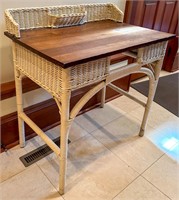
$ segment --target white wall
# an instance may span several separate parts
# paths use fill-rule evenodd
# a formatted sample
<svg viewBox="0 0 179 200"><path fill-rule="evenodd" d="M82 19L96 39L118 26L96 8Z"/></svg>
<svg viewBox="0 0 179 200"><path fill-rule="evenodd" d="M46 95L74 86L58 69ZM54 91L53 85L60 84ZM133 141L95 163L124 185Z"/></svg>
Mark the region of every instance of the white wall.
<svg viewBox="0 0 179 200"><path fill-rule="evenodd" d="M116 4L123 12L125 7L125 1L127 0L0 0L0 70L1 78L0 76L1 83L9 82L10 81L14 80L13 65L12 58L11 45L11 41L5 36L4 35L5 28L4 15L4 10L8 8L27 7L36 7L40 6L57 5L67 5L91 3L101 3L110 2ZM5 107L9 107L5 104L9 104L11 101L9 103L9 100L4 100L6 101L1 102L3 106L2 105L3 111L4 109L3 115L9 113L10 109L8 109L7 113ZM30 92L29 95L31 95L31 99L33 99L33 96ZM49 95L46 95L46 99L49 98ZM38 96L36 93L36 97L38 100ZM30 101L28 105L31 105ZM15 108L12 109L14 111Z"/></svg>

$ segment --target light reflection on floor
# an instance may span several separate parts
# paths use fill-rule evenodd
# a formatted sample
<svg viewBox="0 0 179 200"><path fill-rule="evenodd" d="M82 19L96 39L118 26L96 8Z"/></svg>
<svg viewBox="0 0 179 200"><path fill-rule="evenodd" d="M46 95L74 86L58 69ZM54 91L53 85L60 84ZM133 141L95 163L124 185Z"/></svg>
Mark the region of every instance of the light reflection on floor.
<svg viewBox="0 0 179 200"><path fill-rule="evenodd" d="M166 123L158 128L157 128L155 133L150 135L149 138L154 144L169 156L178 162L179 162L179 124L175 122L168 122Z"/></svg>
<svg viewBox="0 0 179 200"><path fill-rule="evenodd" d="M164 138L162 141L162 146L167 150L172 151L175 147L179 141L174 137L166 137L168 138Z"/></svg>
<svg viewBox="0 0 179 200"><path fill-rule="evenodd" d="M162 146L160 147L164 148L165 151L167 155L168 155L179 162L179 140L176 138L172 136L171 137L165 138L161 141Z"/></svg>

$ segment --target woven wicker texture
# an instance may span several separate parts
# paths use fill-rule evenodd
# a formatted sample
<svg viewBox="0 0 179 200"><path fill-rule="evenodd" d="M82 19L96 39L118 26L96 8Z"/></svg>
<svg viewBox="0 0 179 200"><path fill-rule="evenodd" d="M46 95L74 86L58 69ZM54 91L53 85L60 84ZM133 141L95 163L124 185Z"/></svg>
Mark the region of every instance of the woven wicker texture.
<svg viewBox="0 0 179 200"><path fill-rule="evenodd" d="M68 15L69 15L69 19L67 20L65 16L64 19L65 21L62 20L61 23L56 26L60 27L80 24L85 22L94 21L104 20L107 19L116 21L121 22L123 21L123 12L118 8L114 5L110 3L102 4L86 4L82 5L64 6L43 7L31 8L29 8L7 9L5 12L6 28L8 32L16 36L16 37L20 37L20 30L32 29L36 28L49 27L55 27L54 22L53 24L54 19L52 15L58 16L62 16L63 14ZM74 17L71 17L71 14L83 13L85 12L87 13L84 19L80 18L82 19L79 18L75 21Z"/></svg>
<svg viewBox="0 0 179 200"><path fill-rule="evenodd" d="M67 7L60 7L54 8L49 10L48 14L49 22L49 26L55 28L69 26L84 24L86 22L87 12L86 12L84 7L80 6L69 6Z"/></svg>
<svg viewBox="0 0 179 200"><path fill-rule="evenodd" d="M139 49L138 52L138 56L137 54L138 60L138 62L144 64L150 63L161 59L165 56L166 46L166 42L162 42L160 43L154 44L144 48Z"/></svg>
<svg viewBox="0 0 179 200"><path fill-rule="evenodd" d="M15 42L15 56L16 54L15 62L16 68L43 88L59 99L61 98L61 93L65 90L74 90L99 81L104 79L109 73L109 58L104 58L85 63L68 68L64 69L50 62L34 53L19 45Z"/></svg>

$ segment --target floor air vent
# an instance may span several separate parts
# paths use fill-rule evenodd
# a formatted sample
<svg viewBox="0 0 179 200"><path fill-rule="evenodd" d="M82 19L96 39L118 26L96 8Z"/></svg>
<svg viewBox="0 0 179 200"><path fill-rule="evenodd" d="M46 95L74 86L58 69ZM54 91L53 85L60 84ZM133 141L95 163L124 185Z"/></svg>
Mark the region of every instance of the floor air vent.
<svg viewBox="0 0 179 200"><path fill-rule="evenodd" d="M19 158L21 160L25 167L27 167L38 161L48 155L52 153L53 152L49 146L45 144L46 145L43 145L32 151ZM53 140L56 145L60 147L60 137L57 138ZM70 143L69 139L68 142L69 143Z"/></svg>

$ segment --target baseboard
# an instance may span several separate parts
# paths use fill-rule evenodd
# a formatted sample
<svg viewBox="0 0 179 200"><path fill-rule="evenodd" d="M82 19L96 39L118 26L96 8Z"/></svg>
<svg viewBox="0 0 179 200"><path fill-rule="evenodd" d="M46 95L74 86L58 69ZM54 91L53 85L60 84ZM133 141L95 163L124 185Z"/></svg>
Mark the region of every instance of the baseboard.
<svg viewBox="0 0 179 200"><path fill-rule="evenodd" d="M15 85L15 81L9 81L11 82L2 83L1 86L1 100L3 100L11 97L16 96ZM40 88L38 85L28 78L26 77L25 76L22 80L22 87L23 93L24 93Z"/></svg>

